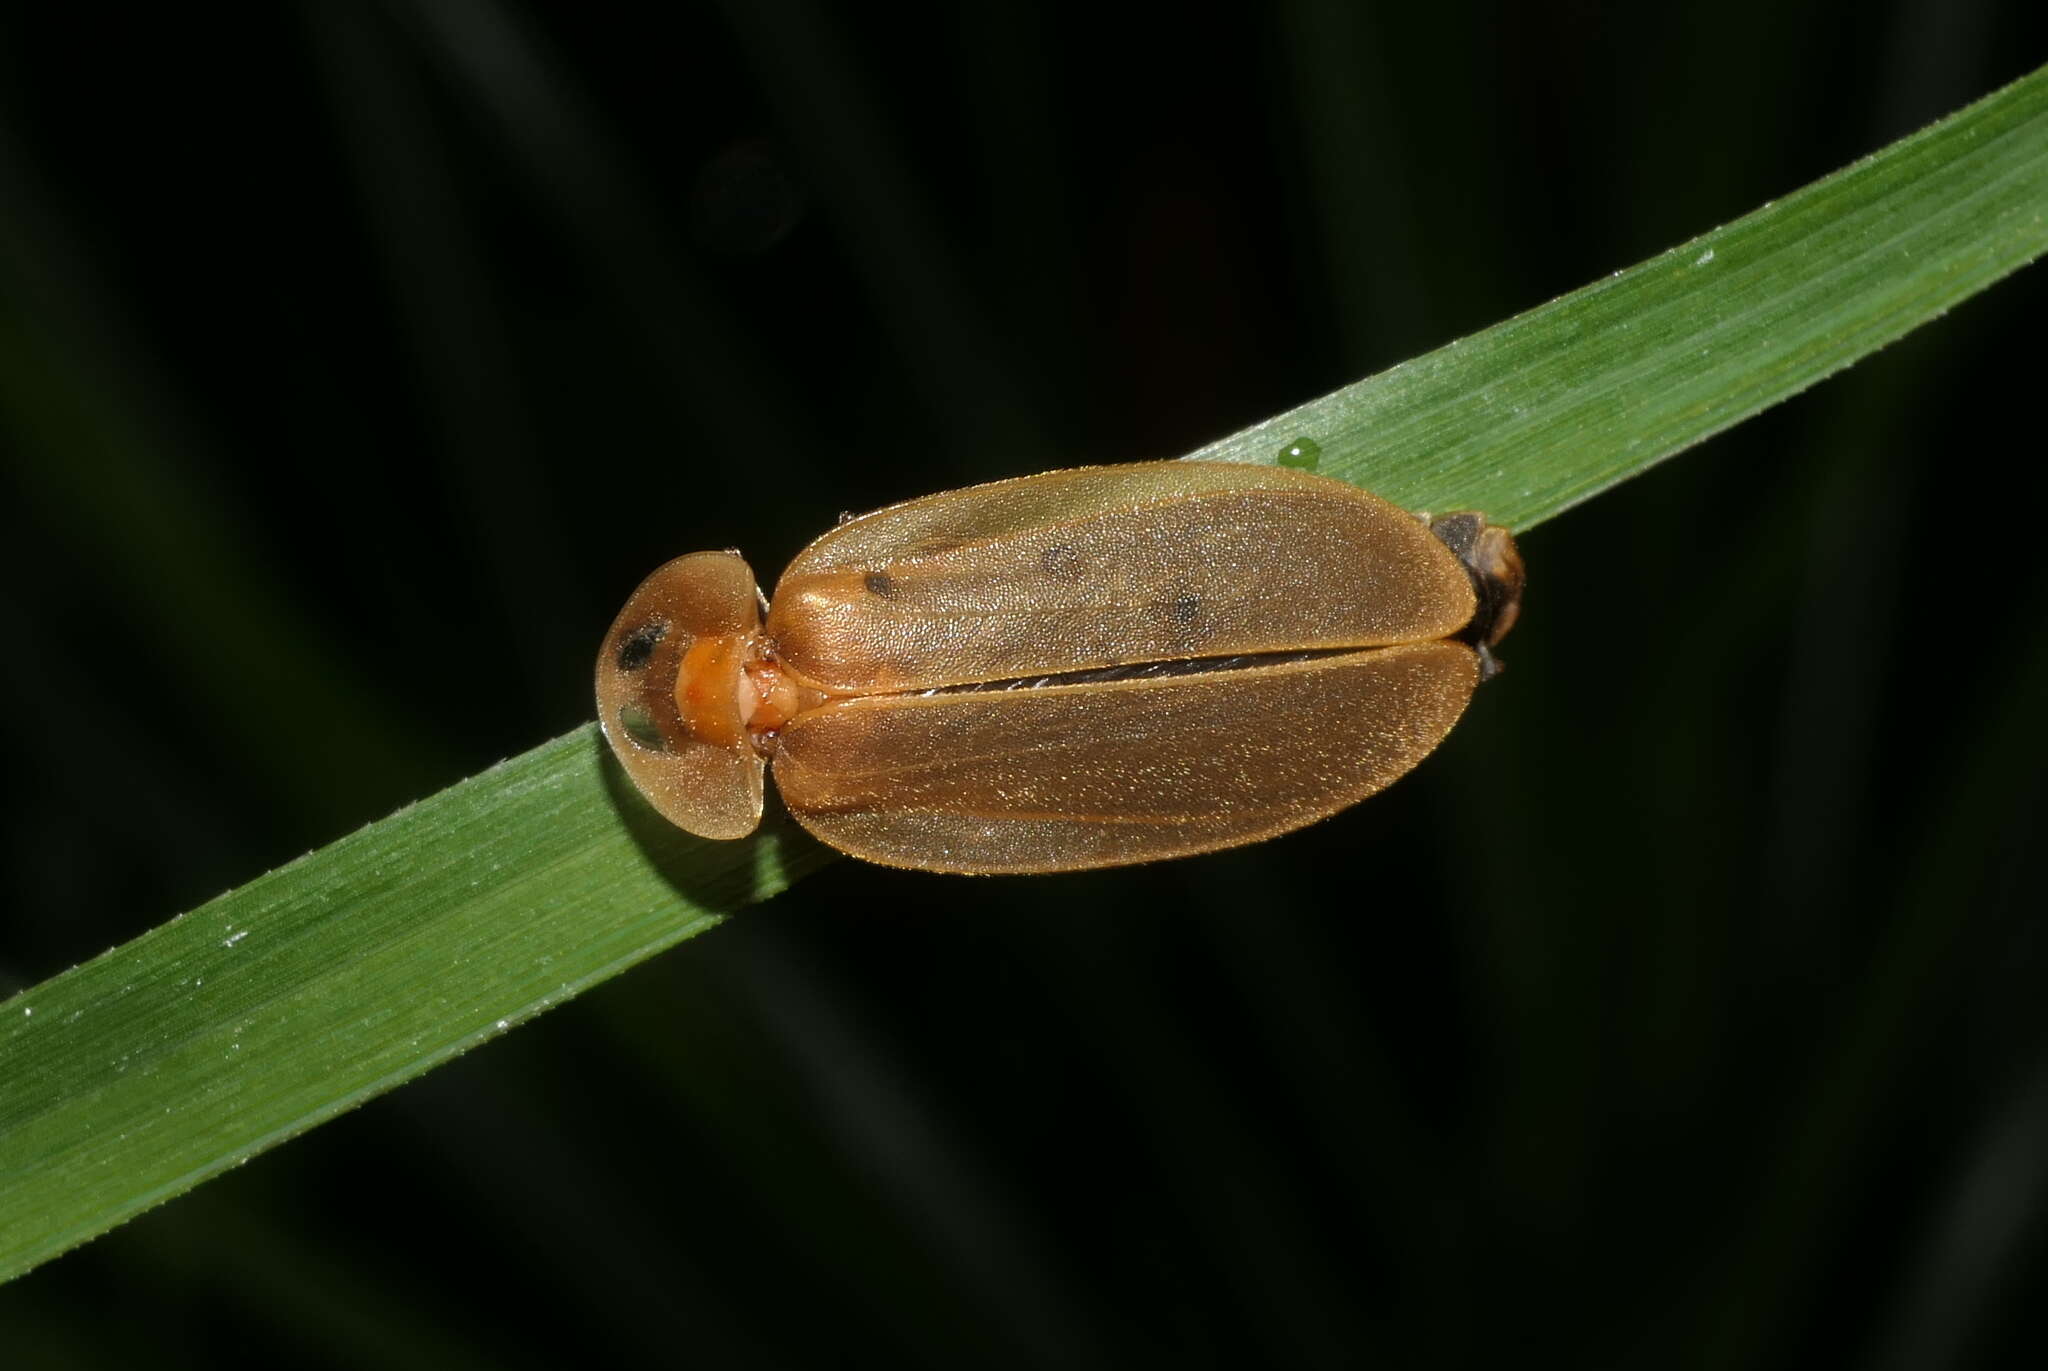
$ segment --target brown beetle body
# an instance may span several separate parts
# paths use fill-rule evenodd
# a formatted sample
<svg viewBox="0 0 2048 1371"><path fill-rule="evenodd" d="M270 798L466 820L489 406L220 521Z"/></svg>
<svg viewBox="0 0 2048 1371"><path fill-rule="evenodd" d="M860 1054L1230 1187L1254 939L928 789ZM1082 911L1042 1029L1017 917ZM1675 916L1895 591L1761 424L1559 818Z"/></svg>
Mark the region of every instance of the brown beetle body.
<svg viewBox="0 0 2048 1371"><path fill-rule="evenodd" d="M741 837L758 824L769 762L790 813L827 844L886 865L971 873L1071 870L1182 856L1267 838L1324 817L1392 783L1435 747L1462 712L1518 606L1522 571L1511 538L1472 514L1424 520L1346 484L1295 469L1206 462L1157 462L1059 471L914 500L845 522L804 549L782 576L763 626L753 575L735 552L695 553L661 567L637 590L608 633L596 669L601 726L635 784L667 818L701 837Z"/></svg>

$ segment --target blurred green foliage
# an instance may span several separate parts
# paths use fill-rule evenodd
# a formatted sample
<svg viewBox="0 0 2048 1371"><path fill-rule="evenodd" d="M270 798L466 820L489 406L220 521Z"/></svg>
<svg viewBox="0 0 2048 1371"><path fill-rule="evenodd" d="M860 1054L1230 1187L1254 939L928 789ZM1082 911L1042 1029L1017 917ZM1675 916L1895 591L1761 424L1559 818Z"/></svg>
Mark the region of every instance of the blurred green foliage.
<svg viewBox="0 0 2048 1371"><path fill-rule="evenodd" d="M1993 1365L2038 1349L2048 1059L2039 896L2045 665L2026 613L2048 588L2028 520L2045 502L2032 417L2043 287L2030 273L1819 390L1531 536L1535 582L1504 680L1427 769L1345 820L1240 854L1049 882L943 882L852 865L0 1291L10 1365L519 1365L674 1356L764 1366L881 1356L914 1365L1497 1363ZM590 645L637 576L676 550L738 543L771 568L844 509L1041 466L1172 455L1650 254L1922 125L2039 62L2043 17L2000 4L1353 7L1311 0L1229 10L976 5L905 31L859 10L779 3L637 15L393 2L217 14L45 10L0 25L0 347L11 735L0 990L32 982L585 717Z"/></svg>

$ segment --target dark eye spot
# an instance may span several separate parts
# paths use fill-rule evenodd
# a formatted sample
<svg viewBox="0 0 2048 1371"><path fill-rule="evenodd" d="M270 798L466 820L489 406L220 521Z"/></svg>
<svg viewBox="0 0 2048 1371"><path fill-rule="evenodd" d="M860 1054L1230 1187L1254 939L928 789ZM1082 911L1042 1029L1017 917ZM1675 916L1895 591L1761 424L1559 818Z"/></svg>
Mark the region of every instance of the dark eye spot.
<svg viewBox="0 0 2048 1371"><path fill-rule="evenodd" d="M1168 606L1169 616L1175 624L1184 626L1194 623L1200 615L1200 598L1192 594L1187 594L1174 599Z"/></svg>
<svg viewBox="0 0 2048 1371"><path fill-rule="evenodd" d="M651 659L655 647L664 636L668 628L667 622L656 620L642 625L626 637L619 645L616 664L621 671L636 671L645 667Z"/></svg>
<svg viewBox="0 0 2048 1371"><path fill-rule="evenodd" d="M637 703L628 703L619 710L619 723L624 733L638 746L645 750L658 752L666 750L666 744L659 727L651 713L644 705Z"/></svg>
<svg viewBox="0 0 2048 1371"><path fill-rule="evenodd" d="M867 591L878 596L887 598L895 595L896 587L892 578L883 572L870 572L865 577L864 584Z"/></svg>
<svg viewBox="0 0 2048 1371"><path fill-rule="evenodd" d="M1042 570L1051 578L1063 581L1077 581L1085 572L1085 560L1071 545L1055 545L1044 548L1039 557Z"/></svg>

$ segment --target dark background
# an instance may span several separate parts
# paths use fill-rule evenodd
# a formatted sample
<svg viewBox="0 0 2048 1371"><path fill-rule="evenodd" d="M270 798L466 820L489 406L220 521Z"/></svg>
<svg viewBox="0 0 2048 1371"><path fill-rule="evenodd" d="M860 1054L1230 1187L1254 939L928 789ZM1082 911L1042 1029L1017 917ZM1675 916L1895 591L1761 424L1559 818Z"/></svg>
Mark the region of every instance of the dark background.
<svg viewBox="0 0 2048 1371"><path fill-rule="evenodd" d="M1441 753L1387 796L1302 834L1244 852L1089 877L965 882L841 864L554 1014L0 1290L0 1345L9 1366L554 1366L572 1358L738 1365L1421 1365L2002 1366L2042 1352L2048 964L2036 871L2043 810L2042 277L2036 268L1837 379L1524 538L1533 584L1509 664ZM0 993L35 982L360 824L586 720L593 645L638 577L678 551L738 544L767 575L841 512L1002 474L1178 453L1646 257L1916 129L2048 59L2042 6L1969 1L1128 6L987 2L940 12L773 1L669 7L310 2L272 7L12 7L0 31L0 381L7 760L0 842Z"/></svg>

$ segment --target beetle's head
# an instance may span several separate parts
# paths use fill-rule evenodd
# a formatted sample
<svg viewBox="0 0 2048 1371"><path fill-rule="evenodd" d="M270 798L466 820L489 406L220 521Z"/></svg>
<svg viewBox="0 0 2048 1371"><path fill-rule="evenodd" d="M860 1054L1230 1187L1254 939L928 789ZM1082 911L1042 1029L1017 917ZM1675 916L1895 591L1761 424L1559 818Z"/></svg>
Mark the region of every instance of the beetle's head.
<svg viewBox="0 0 2048 1371"><path fill-rule="evenodd" d="M680 557L653 572L632 595L606 635L596 663L596 695L601 729L613 752L643 795L671 822L703 838L743 837L758 825L763 805L763 762L748 730L761 696L746 672L760 648L759 593L748 565L734 552L707 552Z"/></svg>

